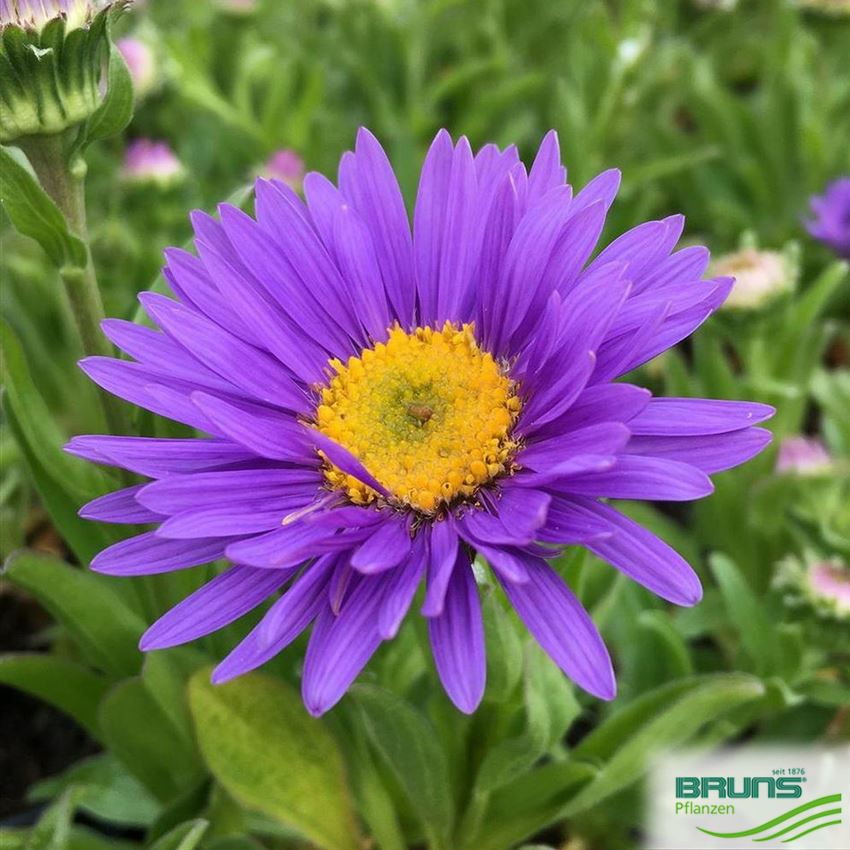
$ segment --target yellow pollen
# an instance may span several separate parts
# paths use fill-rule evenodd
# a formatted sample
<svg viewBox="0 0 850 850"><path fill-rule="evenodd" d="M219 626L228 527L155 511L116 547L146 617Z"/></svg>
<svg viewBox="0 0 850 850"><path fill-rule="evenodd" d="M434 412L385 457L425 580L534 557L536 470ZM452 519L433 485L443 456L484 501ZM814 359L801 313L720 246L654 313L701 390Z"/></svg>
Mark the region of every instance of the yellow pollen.
<svg viewBox="0 0 850 850"><path fill-rule="evenodd" d="M510 434L522 406L514 385L490 354L478 348L471 323L460 327L446 321L442 329L418 328L408 334L395 325L386 343L380 343L343 363L336 359L330 361L332 374L320 392L314 420L319 430L349 450L393 496L394 501L430 515L454 499L471 497L482 485L509 470L517 445ZM326 461L324 475L330 487L342 491L354 504L366 504L380 498L374 490Z"/></svg>

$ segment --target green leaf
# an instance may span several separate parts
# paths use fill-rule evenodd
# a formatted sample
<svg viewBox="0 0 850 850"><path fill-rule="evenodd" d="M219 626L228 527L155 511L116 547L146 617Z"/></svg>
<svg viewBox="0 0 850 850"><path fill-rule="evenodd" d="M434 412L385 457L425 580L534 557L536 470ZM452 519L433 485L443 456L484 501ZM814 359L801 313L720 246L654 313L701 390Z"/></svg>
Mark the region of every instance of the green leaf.
<svg viewBox="0 0 850 850"><path fill-rule="evenodd" d="M84 266L86 262L86 249L84 243L71 233L62 214L57 206L41 187L31 172L7 149L0 147L0 199L9 218L19 232L37 241L47 254L55 266Z"/></svg>
<svg viewBox="0 0 850 850"><path fill-rule="evenodd" d="M710 557L709 562L718 584L728 612L730 622L738 629L741 642L749 657L755 663L755 670L761 675L767 675L778 670L779 664L776 649L777 645L775 626L768 618L763 604L756 596L736 565L724 555L716 553Z"/></svg>
<svg viewBox="0 0 850 850"><path fill-rule="evenodd" d="M102 702L99 717L104 740L111 751L145 786L159 801L167 803L200 778L202 768L194 752L186 747L174 732L170 722L145 687L139 677L123 681L112 689Z"/></svg>
<svg viewBox="0 0 850 850"><path fill-rule="evenodd" d="M60 485L74 502L74 511L81 503L101 495L107 488L105 475L94 466L64 452L65 435L56 427L53 416L34 382L28 367L23 348L11 326L4 320L0 320L0 343L2 347L3 381L8 399L28 445L40 463Z"/></svg>
<svg viewBox="0 0 850 850"><path fill-rule="evenodd" d="M574 794L595 775L595 770L589 765L571 760L551 763L526 773L493 794L490 800L480 829L461 844L461 850L504 850L533 835L558 819L558 813Z"/></svg>
<svg viewBox="0 0 850 850"><path fill-rule="evenodd" d="M85 789L78 787L73 787L65 791L61 797L42 814L38 822L30 832L24 846L25 850L69 850L71 828L74 812Z"/></svg>
<svg viewBox="0 0 850 850"><path fill-rule="evenodd" d="M391 693L375 686L358 685L351 691L360 709L369 738L391 769L421 821L433 848L446 848L454 821L454 809L450 789L448 765L434 729L425 717L408 703Z"/></svg>
<svg viewBox="0 0 850 850"><path fill-rule="evenodd" d="M107 72L107 88L104 100L87 122L84 135L86 144L96 140L110 137L119 133L129 124L133 114L134 98L132 79L125 61L114 43L110 42L110 47Z"/></svg>
<svg viewBox="0 0 850 850"><path fill-rule="evenodd" d="M209 682L210 669L202 669L189 682L189 704L201 753L214 777L239 802L296 829L314 843L329 850L352 850L359 845L341 756L333 738L321 722L308 715L298 694L283 682L265 674L251 674L220 686L214 686Z"/></svg>
<svg viewBox="0 0 850 850"><path fill-rule="evenodd" d="M150 846L149 850L193 850L198 847L209 827L209 822L202 819L196 819L179 825L156 841Z"/></svg>
<svg viewBox="0 0 850 850"><path fill-rule="evenodd" d="M196 670L209 663L209 658L203 653L186 646L172 649L147 653L143 664L142 679L150 695L158 704L163 713L169 720L174 732L181 737L187 748L195 750L194 732L188 706L187 683Z"/></svg>
<svg viewBox="0 0 850 850"><path fill-rule="evenodd" d="M41 464L33 452L26 435L9 403L8 395L2 397L2 411L9 425L9 429L24 459L40 501L57 530L81 563L88 564L98 552L116 540L110 537L103 524L86 521L78 516L75 503Z"/></svg>
<svg viewBox="0 0 850 850"><path fill-rule="evenodd" d="M645 715L645 721L613 755L596 776L561 812L562 817L569 817L591 807L637 780L646 768L650 758L662 750L680 745L689 739L708 722L737 707L761 697L766 692L763 683L754 677L740 674L727 674L710 677L655 714Z"/></svg>
<svg viewBox="0 0 850 850"><path fill-rule="evenodd" d="M29 552L24 552L11 557L4 574L10 581L34 595L68 631L90 663L111 675L121 677L134 674L140 668L142 657L137 647L139 638L146 625L109 586L108 581L93 573L66 564L53 557Z"/></svg>
<svg viewBox="0 0 850 850"><path fill-rule="evenodd" d="M209 850L264 850L263 846L259 842L247 835L233 836L223 837L213 841L209 846Z"/></svg>
<svg viewBox="0 0 850 850"><path fill-rule="evenodd" d="M573 693L572 685L559 668L555 665L535 642L529 641L526 645L525 697L529 735L540 755L547 751L563 737L572 722L580 712L580 707Z"/></svg>
<svg viewBox="0 0 850 850"><path fill-rule="evenodd" d="M27 796L30 801L40 802L52 799L68 788L76 785L82 788L77 807L100 820L123 825L143 827L149 826L157 816L161 807L140 783L112 755L104 754L77 763L62 774L39 782L30 788Z"/></svg>
<svg viewBox="0 0 850 850"><path fill-rule="evenodd" d="M0 655L0 684L11 686L43 700L73 718L95 738L100 738L97 719L98 705L108 687L108 681L76 662L41 653Z"/></svg>
<svg viewBox="0 0 850 850"><path fill-rule="evenodd" d="M486 593L482 606L485 631L487 666L487 686L485 696L488 701L503 702L512 694L522 675L523 662L522 643L513 624L494 593Z"/></svg>

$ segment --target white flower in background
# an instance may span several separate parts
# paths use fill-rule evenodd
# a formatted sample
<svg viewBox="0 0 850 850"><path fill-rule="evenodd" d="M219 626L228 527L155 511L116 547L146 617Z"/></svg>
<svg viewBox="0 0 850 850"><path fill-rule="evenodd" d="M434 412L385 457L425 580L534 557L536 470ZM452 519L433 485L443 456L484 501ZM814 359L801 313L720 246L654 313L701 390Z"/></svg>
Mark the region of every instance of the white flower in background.
<svg viewBox="0 0 850 850"><path fill-rule="evenodd" d="M729 296L722 307L726 310L755 310L765 306L781 295L794 288L796 275L791 263L785 254L774 251L764 251L753 248L745 248L736 252L724 255L712 263L711 273L716 276L730 276L735 278L735 283Z"/></svg>

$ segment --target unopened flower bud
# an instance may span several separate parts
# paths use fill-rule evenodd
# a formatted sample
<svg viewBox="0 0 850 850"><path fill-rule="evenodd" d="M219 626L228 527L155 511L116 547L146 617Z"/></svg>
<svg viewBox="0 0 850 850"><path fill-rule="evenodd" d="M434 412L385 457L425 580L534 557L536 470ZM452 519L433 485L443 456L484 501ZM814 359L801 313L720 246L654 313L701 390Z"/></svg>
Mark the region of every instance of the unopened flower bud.
<svg viewBox="0 0 850 850"><path fill-rule="evenodd" d="M57 134L86 120L101 104L104 94L100 85L108 45L107 16L110 9L118 4L112 0L0 0L0 85L3 95L0 99L0 143L9 143L27 136Z"/></svg>

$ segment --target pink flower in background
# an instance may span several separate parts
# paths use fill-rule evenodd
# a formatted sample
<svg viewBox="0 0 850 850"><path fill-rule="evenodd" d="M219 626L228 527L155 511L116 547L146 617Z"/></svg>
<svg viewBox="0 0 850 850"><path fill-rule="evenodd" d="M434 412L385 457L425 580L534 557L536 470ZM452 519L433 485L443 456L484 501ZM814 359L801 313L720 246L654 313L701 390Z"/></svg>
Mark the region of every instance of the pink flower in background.
<svg viewBox="0 0 850 850"><path fill-rule="evenodd" d="M265 178L279 180L298 191L301 187L305 171L303 159L294 151L290 149L281 149L272 154L263 168L262 173Z"/></svg>
<svg viewBox="0 0 850 850"><path fill-rule="evenodd" d="M156 81L156 67L153 52L149 46L137 38L126 37L116 41L116 46L126 62L132 78L135 94L139 97L143 97L153 89Z"/></svg>
<svg viewBox="0 0 850 850"><path fill-rule="evenodd" d="M829 470L832 464L832 459L821 441L815 438L810 438L802 436L793 436L785 439L780 443L776 467L776 471L782 473L789 472L804 475L814 475Z"/></svg>
<svg viewBox="0 0 850 850"><path fill-rule="evenodd" d="M184 173L182 164L167 142L144 139L137 139L130 143L126 151L122 171L125 180L137 183L154 183L164 187L180 180Z"/></svg>
<svg viewBox="0 0 850 850"><path fill-rule="evenodd" d="M830 602L838 612L850 613L850 570L835 562L820 562L810 565L808 572L808 577L810 586L815 595Z"/></svg>

